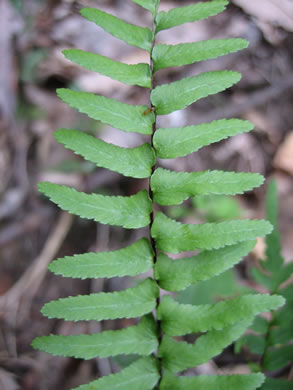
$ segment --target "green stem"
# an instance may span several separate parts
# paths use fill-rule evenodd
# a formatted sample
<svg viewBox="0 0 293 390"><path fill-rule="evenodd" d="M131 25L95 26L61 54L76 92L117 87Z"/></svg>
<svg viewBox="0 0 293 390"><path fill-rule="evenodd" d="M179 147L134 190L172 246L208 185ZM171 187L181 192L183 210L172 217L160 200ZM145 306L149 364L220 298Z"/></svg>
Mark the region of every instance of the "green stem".
<svg viewBox="0 0 293 390"><path fill-rule="evenodd" d="M151 80L151 84L150 95L155 86L155 77L153 57L152 55L156 37L155 33L156 29L156 18L158 11L158 5L156 11L153 17L152 27L153 37L152 46L150 54L150 62ZM151 229L153 224L154 218L154 212L153 210L150 216L151 220L149 229L150 239L152 247L154 254L154 265L156 264L158 256L156 245L154 240L151 235ZM160 345L162 340L162 336L161 323L159 319L158 321L157 313L160 302L160 297L158 297L156 304L155 314L158 330L158 348ZM151 146L154 151L153 141L154 137L157 127L156 121L157 117L155 108L152 104L150 98L150 103L151 107L154 117L153 129L150 142ZM157 356L159 364L159 370L160 378L156 388L158 390L160 386L160 382L162 378L162 360ZM153 194L151 189L150 180L149 181L149 185L148 189L150 198L154 206L153 198ZM156 168L157 160L152 168L152 175ZM158 3L159 6L159 0Z"/></svg>

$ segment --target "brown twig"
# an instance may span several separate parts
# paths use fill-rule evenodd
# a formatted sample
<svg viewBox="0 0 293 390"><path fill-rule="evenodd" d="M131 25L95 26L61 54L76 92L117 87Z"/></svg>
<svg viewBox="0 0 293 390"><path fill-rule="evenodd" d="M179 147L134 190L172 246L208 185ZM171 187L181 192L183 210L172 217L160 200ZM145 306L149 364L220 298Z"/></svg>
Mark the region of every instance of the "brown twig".
<svg viewBox="0 0 293 390"><path fill-rule="evenodd" d="M11 313L12 315L17 311L21 300L26 300L27 303L32 300L43 280L45 276L49 262L53 259L63 242L71 226L73 218L70 214L63 212L60 216L56 226L48 238L40 254L27 269L22 276L0 299L0 312L7 314L7 312Z"/></svg>

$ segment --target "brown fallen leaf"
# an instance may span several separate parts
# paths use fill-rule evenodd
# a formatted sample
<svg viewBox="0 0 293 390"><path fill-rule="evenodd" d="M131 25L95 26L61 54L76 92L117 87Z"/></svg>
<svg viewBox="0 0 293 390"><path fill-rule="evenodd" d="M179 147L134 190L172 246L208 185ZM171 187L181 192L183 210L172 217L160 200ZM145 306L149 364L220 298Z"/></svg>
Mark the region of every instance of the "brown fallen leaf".
<svg viewBox="0 0 293 390"><path fill-rule="evenodd" d="M292 0L267 0L257 1L237 0L233 0L234 3L240 7L247 13L251 15L256 17L260 21L269 23L273 25L281 27L285 30L293 32L293 4Z"/></svg>

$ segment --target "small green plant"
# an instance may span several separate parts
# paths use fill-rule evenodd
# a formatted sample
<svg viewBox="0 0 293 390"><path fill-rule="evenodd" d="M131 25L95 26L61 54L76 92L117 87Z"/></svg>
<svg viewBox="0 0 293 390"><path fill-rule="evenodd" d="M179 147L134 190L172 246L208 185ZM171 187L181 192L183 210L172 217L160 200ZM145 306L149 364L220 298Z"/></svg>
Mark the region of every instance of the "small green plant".
<svg viewBox="0 0 293 390"><path fill-rule="evenodd" d="M250 131L253 127L249 122L235 119L224 119L199 125L180 128L157 128L156 118L184 108L202 98L223 91L239 81L240 74L233 71L215 71L203 73L167 84L156 86L156 74L161 69L190 64L224 55L245 48L248 43L242 39L213 40L175 45L156 44L156 37L162 31L185 23L207 18L223 11L229 2L218 0L172 9L168 12L159 12L159 0L132 0L152 14L152 29L127 23L116 17L97 9L86 8L81 11L82 15L116 37L149 53L150 64L126 65L96 54L74 49L64 51L65 56L77 64L127 84L139 86L150 90L149 105L131 105L101 96L65 89L57 90L58 96L69 105L92 118L124 131L149 135L149 142L132 149L118 147L76 130L61 129L55 133L56 140L97 166L118 172L125 176L141 179L149 178L147 188L131 196L106 196L82 193L68 187L46 182L39 184L39 190L62 208L73 214L105 224L120 226L129 229L149 228L149 236L141 239L130 246L114 252L90 253L56 260L49 267L52 272L74 278L107 278L139 275L153 269L153 278L146 278L135 287L120 291L70 297L47 303L42 310L44 316L72 321L129 318L141 318L140 323L121 330L105 331L98 334L65 336L53 335L34 339L34 347L52 354L87 359L98 357L102 358L124 354L135 354L141 357L119 373L98 379L87 385L80 386L78 390L103 389L147 390L151 389L176 390L184 389L213 390L219 388L243 390L255 390L265 380L261 373L246 375L185 377L174 375L187 369L207 362L240 337L259 313L275 309L284 303L284 299L276 295L248 295L210 305L186 305L177 303L169 294L161 298L161 290L179 291L199 281L207 280L233 267L254 247L256 237L270 233L272 228L269 222L258 220L236 220L192 225L180 223L168 217L161 211L154 212L154 205L163 206L178 205L190 197L209 194L226 195L240 194L262 184L264 179L258 174L215 171L191 172L175 172L157 167L157 158L168 159L185 156L205 146L237 134ZM200 250L198 255L173 261L166 253L177 253ZM198 334L195 343L191 344L177 338L192 333Z"/></svg>
<svg viewBox="0 0 293 390"><path fill-rule="evenodd" d="M266 237L266 259L258 261L258 266L252 268L252 275L255 281L261 285L272 294L279 294L285 297L287 302L285 306L280 310L272 313L272 317L269 320L261 316L257 316L252 327L253 333L241 337L236 344L236 350L239 351L244 345L253 353L259 356L259 363L254 363L253 368L259 371L277 373L287 366L293 359L293 347L292 343L293 335L293 285L286 283L292 277L293 271L293 263L284 264L284 260L281 253L280 235L278 225L278 205L277 188L274 180L269 183L266 202L267 218L274 227L273 232ZM293 382L268 377L261 389L264 390L291 390L293 387Z"/></svg>

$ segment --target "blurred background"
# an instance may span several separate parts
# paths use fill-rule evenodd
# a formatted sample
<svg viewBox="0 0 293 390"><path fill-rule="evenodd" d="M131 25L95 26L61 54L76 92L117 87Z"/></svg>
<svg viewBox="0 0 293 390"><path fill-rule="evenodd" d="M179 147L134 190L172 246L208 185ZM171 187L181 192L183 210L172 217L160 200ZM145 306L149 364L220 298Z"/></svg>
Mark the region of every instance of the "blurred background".
<svg viewBox="0 0 293 390"><path fill-rule="evenodd" d="M126 133L107 127L71 109L58 99L55 92L56 88L67 87L100 94L133 104L148 104L148 92L138 87L131 87L82 69L66 60L60 51L72 47L99 53L127 63L148 62L147 54L116 39L80 16L79 9L85 6L99 7L133 23L147 25L151 22L148 13L128 0L0 0L0 296L0 390L44 390L69 389L101 375L106 375L129 363L126 359L84 361L65 358L57 358L33 350L30 345L33 338L52 333L68 334L97 332L103 329L115 329L131 324L132 320L97 323L74 323L46 319L39 312L45 302L56 298L93 292L119 290L134 283L126 278L117 280L82 281L58 277L47 272L47 266L54 258L90 251L114 250L125 246L147 233L143 230L127 231L72 217L62 212L37 192L36 183L46 180L71 186L84 191L129 196L148 184L143 180L139 181L96 167L58 145L52 133L61 127L80 129L117 145L129 147L139 145L145 140L139 135ZM177 170L195 171L207 169L218 169L259 172L267 178L273 177L277 180L280 202L280 223L284 258L289 262L293 257L293 45L293 2L289 0L232 0L227 12L210 19L182 26L160 33L158 41L171 44L227 37L243 37L249 40L251 46L245 51L195 65L159 71L156 80L160 84L209 70L228 69L240 71L243 75L241 82L228 91L202 100L183 111L159 118L159 125L173 127L199 123L221 118L238 117L252 121L256 127L252 133L243 134L210 146L185 158L160 161L161 166ZM165 211L174 218L189 223L237 218L262 218L264 214L264 202L265 186L241 197L197 198ZM236 272L228 272L209 285L202 284L184 292L177 298L186 303L208 303L255 288L264 291L254 283L249 275L249 269L264 253L264 243L259 241L253 254L238 267ZM233 372L249 372L245 351L235 357L229 349L220 358L200 368L200 373ZM165 10L195 1L161 0L161 8Z"/></svg>

